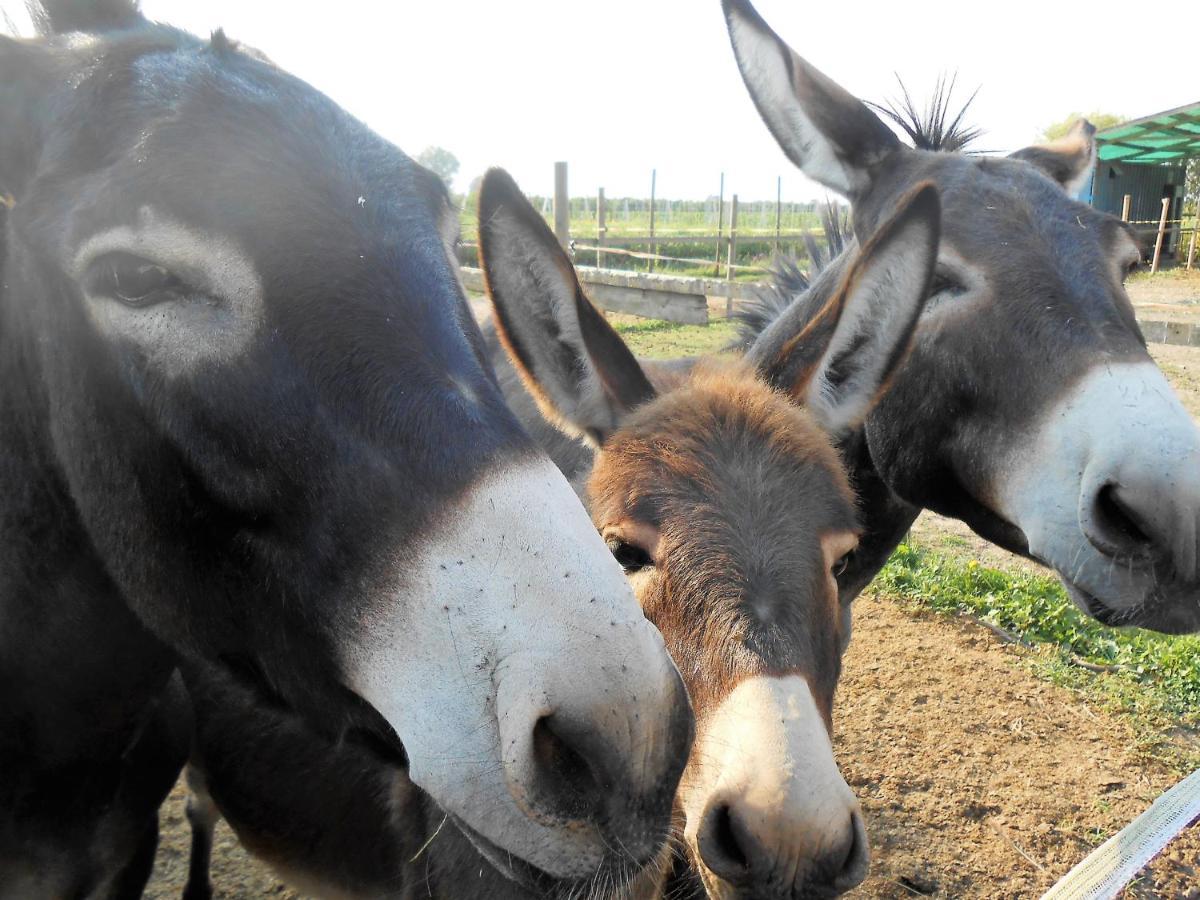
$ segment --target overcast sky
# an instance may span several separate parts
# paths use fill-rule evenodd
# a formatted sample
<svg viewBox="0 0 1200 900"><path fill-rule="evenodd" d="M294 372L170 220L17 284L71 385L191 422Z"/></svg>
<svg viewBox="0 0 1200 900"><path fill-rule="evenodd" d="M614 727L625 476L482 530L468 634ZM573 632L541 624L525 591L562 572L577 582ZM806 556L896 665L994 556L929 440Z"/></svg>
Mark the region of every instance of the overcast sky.
<svg viewBox="0 0 1200 900"><path fill-rule="evenodd" d="M318 87L413 156L432 143L446 147L460 159L459 189L490 165L507 166L528 193L551 193L554 160L569 160L572 195L591 193L603 185L610 196L649 194L650 169L657 168L659 197L701 198L716 192L720 171L743 200L773 198L776 175L783 175L784 199L801 200L824 195L786 161L757 117L736 70L717 0L344 0L322 3L270 0L142 0L145 14L204 35L219 25ZM1128 6L1051 0L1010 0L1000 5L934 0L855 2L759 0L758 10L799 53L858 96L879 100L896 96L895 72L923 98L940 72L957 73L961 98L981 86L971 119L986 129L980 147L1008 152L1030 143L1042 127L1072 111L1097 109L1134 117L1200 100L1191 45L1176 32L1134 20L1122 25ZM21 22L21 0L0 0L0 6Z"/></svg>

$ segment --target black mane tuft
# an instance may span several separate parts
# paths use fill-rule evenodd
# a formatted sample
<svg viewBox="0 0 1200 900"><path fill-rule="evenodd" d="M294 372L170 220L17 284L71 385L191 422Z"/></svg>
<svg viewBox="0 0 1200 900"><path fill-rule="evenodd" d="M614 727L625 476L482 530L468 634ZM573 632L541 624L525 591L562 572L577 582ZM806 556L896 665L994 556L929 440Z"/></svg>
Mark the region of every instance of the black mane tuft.
<svg viewBox="0 0 1200 900"><path fill-rule="evenodd" d="M733 315L737 329L737 336L726 349L746 352L756 340L797 298L808 290L817 272L805 273L794 258L780 256L772 264L770 281L756 290L752 299L740 305ZM814 258L814 270L819 263Z"/></svg>
<svg viewBox="0 0 1200 900"><path fill-rule="evenodd" d="M902 97L899 101L889 101L884 105L868 102L870 106L899 126L906 134L916 149L939 152L962 152L983 134L983 129L965 124L964 119L978 92L978 87L951 119L950 106L957 76L951 76L948 84L944 76L939 77L934 90L923 112L919 110L906 86L897 74Z"/></svg>
<svg viewBox="0 0 1200 900"><path fill-rule="evenodd" d="M236 44L229 39L221 27L211 33L209 45L209 49L218 56L222 56L234 53L237 49Z"/></svg>
<svg viewBox="0 0 1200 900"><path fill-rule="evenodd" d="M804 240L811 264L808 272L802 271L794 257L777 257L772 266L770 282L755 291L755 297L741 306L733 315L737 328L737 336L726 349L745 352L769 326L799 297L808 291L815 279L841 254L852 234L849 225L849 210L829 198L821 211L821 221L826 240L826 249L822 249L811 235L806 235Z"/></svg>
<svg viewBox="0 0 1200 900"><path fill-rule="evenodd" d="M31 19L39 34L44 36L72 32L103 32L124 29L143 22L137 0L27 0L27 8Z"/></svg>

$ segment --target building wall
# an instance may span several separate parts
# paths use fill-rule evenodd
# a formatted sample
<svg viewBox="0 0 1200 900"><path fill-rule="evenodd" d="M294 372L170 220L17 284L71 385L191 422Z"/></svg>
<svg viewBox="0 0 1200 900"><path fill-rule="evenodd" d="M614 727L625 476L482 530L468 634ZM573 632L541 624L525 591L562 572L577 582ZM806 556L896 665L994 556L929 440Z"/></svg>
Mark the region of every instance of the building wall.
<svg viewBox="0 0 1200 900"><path fill-rule="evenodd" d="M1182 214L1185 174L1184 165L1131 164L1114 161L1098 161L1089 191L1084 192L1083 199L1096 208L1120 216L1125 194L1132 195L1130 220L1138 224L1139 233L1152 245L1161 211L1161 201L1164 196L1170 196L1173 202L1168 218L1176 221ZM1179 226L1169 226L1164 248L1168 252L1174 252L1179 238Z"/></svg>

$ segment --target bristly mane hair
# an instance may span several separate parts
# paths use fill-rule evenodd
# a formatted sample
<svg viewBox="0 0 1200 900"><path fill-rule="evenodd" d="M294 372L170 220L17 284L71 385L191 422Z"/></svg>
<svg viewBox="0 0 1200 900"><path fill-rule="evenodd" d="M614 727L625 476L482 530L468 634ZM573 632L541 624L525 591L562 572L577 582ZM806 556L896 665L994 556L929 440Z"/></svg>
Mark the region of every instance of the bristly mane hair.
<svg viewBox="0 0 1200 900"><path fill-rule="evenodd" d="M951 101L957 76L951 76L948 84L944 75L939 77L924 111L920 111L903 81L896 75L902 96L899 101L889 101L884 105L867 101L868 105L892 121L904 131L916 149L939 152L962 152L983 134L983 129L965 124L964 119L979 90L975 90L954 116L950 118Z"/></svg>
<svg viewBox="0 0 1200 900"><path fill-rule="evenodd" d="M801 270L795 258L790 256L778 256L772 264L770 281L755 289L752 299L740 305L733 315L737 331L736 337L726 346L725 350L743 352L748 351L760 334L768 327L799 297L809 290L812 281L823 267L822 261L813 256L811 273Z"/></svg>
<svg viewBox="0 0 1200 900"><path fill-rule="evenodd" d="M826 240L826 248L822 249L811 235L806 234L804 240L810 263L809 271L802 270L794 257L780 255L775 258L770 269L770 281L755 289L753 297L733 313L738 333L725 350L746 352L761 333L799 297L808 291L816 277L841 253L852 234L849 223L849 209L828 198L819 214Z"/></svg>

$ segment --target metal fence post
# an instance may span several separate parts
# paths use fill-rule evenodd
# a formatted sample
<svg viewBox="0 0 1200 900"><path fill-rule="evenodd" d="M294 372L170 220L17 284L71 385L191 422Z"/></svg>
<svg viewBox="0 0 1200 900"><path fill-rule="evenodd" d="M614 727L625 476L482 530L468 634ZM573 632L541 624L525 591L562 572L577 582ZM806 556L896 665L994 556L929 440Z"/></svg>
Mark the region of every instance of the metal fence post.
<svg viewBox="0 0 1200 900"><path fill-rule="evenodd" d="M738 194L734 193L731 199L731 209L727 267L727 281L728 285L727 292L726 317L731 317L733 304L733 288L732 283L734 278L737 247Z"/></svg>
<svg viewBox="0 0 1200 900"><path fill-rule="evenodd" d="M653 273L655 260L652 258L657 252L657 246L654 239L655 235L655 213L656 191L656 169L652 169L652 175L650 201L650 218L649 222L650 240L650 253L651 257L648 261L648 271Z"/></svg>
<svg viewBox="0 0 1200 900"><path fill-rule="evenodd" d="M607 232L606 217L606 206L605 189L601 186L598 190L597 205L597 244L598 248L596 256L596 262L597 268L604 268L604 258L603 249Z"/></svg>
<svg viewBox="0 0 1200 900"><path fill-rule="evenodd" d="M717 234L714 267L714 278L720 278L721 248L723 230L725 174L723 171L720 176L720 186L718 204Z"/></svg>
<svg viewBox="0 0 1200 900"><path fill-rule="evenodd" d="M782 209L782 177L777 175L777 191L776 210L775 233L774 252L777 256L780 252Z"/></svg>
<svg viewBox="0 0 1200 900"><path fill-rule="evenodd" d="M554 220L555 233L563 249L568 249L570 240L569 233L570 209L568 187L568 162L555 162L555 175Z"/></svg>

